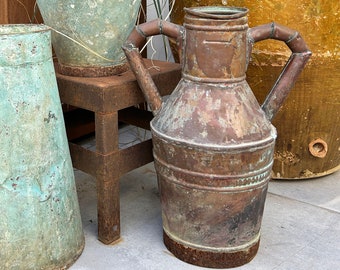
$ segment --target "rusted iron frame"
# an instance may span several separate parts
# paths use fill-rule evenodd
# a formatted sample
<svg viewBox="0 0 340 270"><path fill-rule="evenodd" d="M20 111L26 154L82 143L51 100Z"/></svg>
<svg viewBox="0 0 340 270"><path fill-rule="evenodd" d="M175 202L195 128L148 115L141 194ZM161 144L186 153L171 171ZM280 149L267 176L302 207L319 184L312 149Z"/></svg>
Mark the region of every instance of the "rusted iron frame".
<svg viewBox="0 0 340 270"><path fill-rule="evenodd" d="M101 78L70 77L59 73L56 65L56 73L61 102L91 111L95 113L96 150L89 150L78 144L70 142L70 149L73 165L76 168L90 174L96 178L97 188L98 239L105 244L109 244L120 238L119 184L119 177L128 172L152 161L152 142L148 140L125 149L118 149L118 122L120 115L125 122L145 128L149 128L150 115L144 111L141 116L140 110L129 108L146 100L140 91L133 75L129 72L116 76ZM154 69L151 73L156 84L160 90L161 95L169 95L180 79L180 68L178 64L154 61L154 65L159 66L160 72ZM134 115L139 116L132 121L128 119ZM148 67L152 66L150 61L146 60Z"/></svg>

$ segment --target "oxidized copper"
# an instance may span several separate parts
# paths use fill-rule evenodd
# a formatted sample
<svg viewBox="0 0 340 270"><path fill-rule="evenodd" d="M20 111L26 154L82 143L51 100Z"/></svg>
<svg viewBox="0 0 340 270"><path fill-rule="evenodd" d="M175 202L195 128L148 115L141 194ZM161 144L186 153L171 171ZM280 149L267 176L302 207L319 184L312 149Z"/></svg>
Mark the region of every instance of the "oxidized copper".
<svg viewBox="0 0 340 270"><path fill-rule="evenodd" d="M187 9L183 27L162 21L155 21L138 26L131 34L124 47L125 53L155 116L151 123L153 139L153 151L161 196L164 237L164 243L171 252L180 259L193 264L207 267L222 268L240 266L250 261L256 254L259 244L261 223L273 159L276 131L269 121L276 113L311 54L300 35L295 31L273 23L249 29L247 22L247 9L227 7L201 7ZM183 44L182 67L182 79L167 101L163 103L152 80L144 66L137 48L146 36L162 33L177 39L179 44ZM261 108L245 80L245 74L253 43L270 38L284 41L293 52L285 68Z"/></svg>

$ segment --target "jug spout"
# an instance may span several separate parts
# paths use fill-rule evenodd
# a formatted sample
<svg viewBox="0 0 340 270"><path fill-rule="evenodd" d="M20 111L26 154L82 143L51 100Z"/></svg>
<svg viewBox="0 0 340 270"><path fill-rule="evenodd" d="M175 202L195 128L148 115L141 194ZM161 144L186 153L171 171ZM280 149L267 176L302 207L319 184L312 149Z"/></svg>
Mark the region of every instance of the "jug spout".
<svg viewBox="0 0 340 270"><path fill-rule="evenodd" d="M152 79L145 65L137 47L132 43L127 43L122 47L127 56L127 58L134 73L143 86L141 88L148 104L154 116L159 112L162 106L162 99L153 80Z"/></svg>
<svg viewBox="0 0 340 270"><path fill-rule="evenodd" d="M162 106L162 99L160 95L154 82L149 74L145 65L141 57L137 47L133 46L135 45L131 43L123 46L124 52L128 52L126 55L131 67L134 72L136 77L137 77L140 84L143 85L142 90L146 100L149 105L152 112L154 116L159 112Z"/></svg>
<svg viewBox="0 0 340 270"><path fill-rule="evenodd" d="M168 37L176 39L179 50L181 49L182 42L184 30L184 28L175 24L160 20L155 20L145 23L141 25L137 25L130 35L125 43L122 48L130 64L131 68L135 75L140 85L147 102L149 105L154 115L156 115L160 110L162 106L162 101L161 97L153 80L144 63L141 55L138 48L142 45L146 38L154 35L163 34L167 35Z"/></svg>
<svg viewBox="0 0 340 270"><path fill-rule="evenodd" d="M273 23L258 26L250 29L248 38L250 46L248 52L248 56L250 55L252 46L256 42L268 39L283 40L292 52L290 57L277 80L261 106L266 115L269 120L272 120L284 102L289 92L294 85L296 81L312 54L303 39L297 31L291 29L273 22Z"/></svg>

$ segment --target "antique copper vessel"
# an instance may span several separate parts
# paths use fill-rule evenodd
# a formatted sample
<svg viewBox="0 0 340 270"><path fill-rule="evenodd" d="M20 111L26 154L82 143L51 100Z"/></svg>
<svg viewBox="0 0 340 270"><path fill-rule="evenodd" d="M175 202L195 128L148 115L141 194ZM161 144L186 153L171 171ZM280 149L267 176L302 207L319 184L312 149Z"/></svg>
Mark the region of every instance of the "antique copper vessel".
<svg viewBox="0 0 340 270"><path fill-rule="evenodd" d="M249 262L256 254L259 244L261 223L268 183L271 173L276 132L270 121L280 107L311 54L299 33L283 26L273 23L248 29L246 8L226 7L198 7L187 9L183 27L165 21L157 20L137 26L131 34L123 47L132 68L155 116L151 123L155 163L159 184L162 208L162 214L165 246L179 259L200 266L217 268L236 267ZM182 79L167 101L163 103L137 49L145 38L157 34L163 34L176 39L182 54ZM245 74L252 46L256 42L265 39L274 39L284 41L293 53L261 108L246 81Z"/></svg>

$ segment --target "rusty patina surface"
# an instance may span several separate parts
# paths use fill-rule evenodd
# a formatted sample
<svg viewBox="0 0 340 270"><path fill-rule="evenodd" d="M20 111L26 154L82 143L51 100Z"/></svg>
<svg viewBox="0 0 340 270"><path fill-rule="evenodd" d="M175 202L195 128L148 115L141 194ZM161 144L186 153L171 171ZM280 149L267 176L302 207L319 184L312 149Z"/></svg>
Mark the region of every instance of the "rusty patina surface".
<svg viewBox="0 0 340 270"><path fill-rule="evenodd" d="M276 131L270 121L284 101L291 87L310 56L310 52L298 32L274 23L248 29L246 8L203 7L187 9L183 27L161 21L156 21L139 26L130 36L124 47L126 55L144 93L152 106L155 117L151 123L153 139L153 151L161 196L164 242L168 249L177 257L187 262L200 266L220 268L240 266L250 261L255 255L258 249L262 216L273 160ZM182 79L166 102L162 103L157 90L142 62L137 48L139 43L147 36L162 33L177 39L177 44L183 44L182 67ZM261 108L246 81L245 74L253 43L265 39L277 39L285 42L292 52L290 59Z"/></svg>
<svg viewBox="0 0 340 270"><path fill-rule="evenodd" d="M95 149L88 149L75 141L70 143L72 162L74 167L92 175L96 178L98 225L98 239L105 244L110 244L120 239L120 212L119 189L119 178L124 174L153 160L151 149L152 145L150 139L123 149L119 148L118 127L118 120L123 122L149 130L149 122L152 117L152 113L136 108L135 105L146 102L139 88L133 74L129 71L119 75L103 77L77 77L60 74L56 63L57 79L61 101L67 104L93 112L95 117L95 127L96 145ZM153 79L159 90L160 96L169 95L180 79L181 69L179 64L157 61L145 60L145 65L149 68Z"/></svg>

